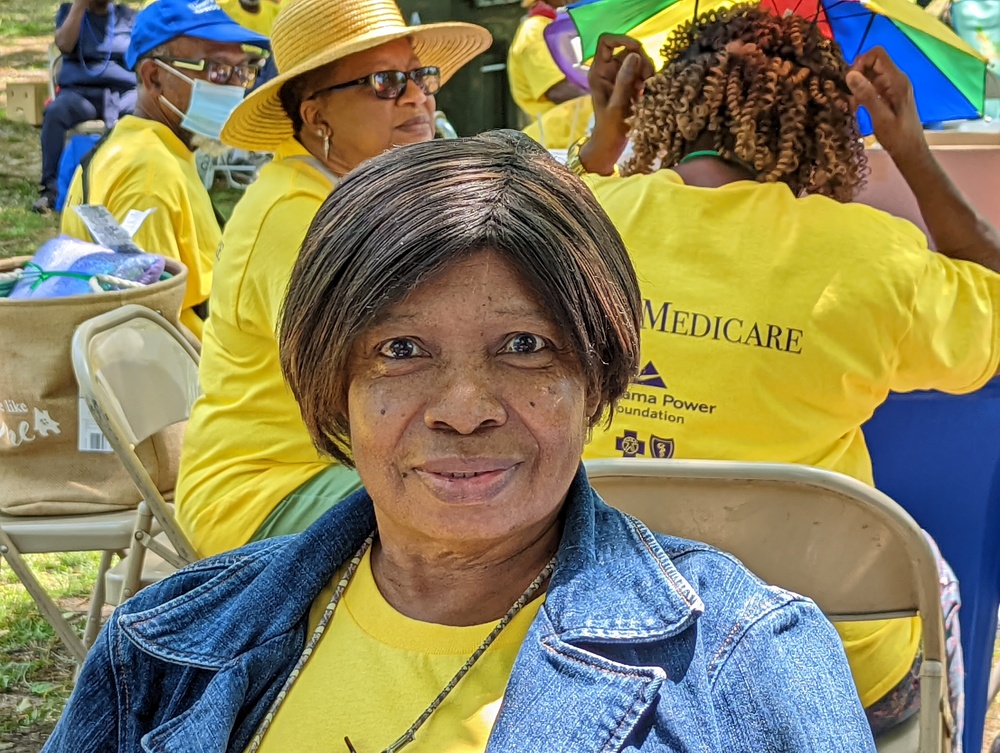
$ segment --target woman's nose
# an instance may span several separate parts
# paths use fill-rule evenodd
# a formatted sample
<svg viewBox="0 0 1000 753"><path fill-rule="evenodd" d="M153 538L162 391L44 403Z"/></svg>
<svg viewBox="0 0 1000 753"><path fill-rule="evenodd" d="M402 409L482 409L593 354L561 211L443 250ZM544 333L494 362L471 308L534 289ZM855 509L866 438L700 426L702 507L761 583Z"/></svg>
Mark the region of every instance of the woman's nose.
<svg viewBox="0 0 1000 753"><path fill-rule="evenodd" d="M418 106L426 102L429 97L413 80L407 80L407 84L405 90L398 100L400 104L416 105Z"/></svg>
<svg viewBox="0 0 1000 753"><path fill-rule="evenodd" d="M472 374L468 373L456 374L445 384L435 398L428 403L425 409L425 424L432 429L451 430L463 435L469 435L480 429L502 426L507 421L507 412L488 375L482 372Z"/></svg>

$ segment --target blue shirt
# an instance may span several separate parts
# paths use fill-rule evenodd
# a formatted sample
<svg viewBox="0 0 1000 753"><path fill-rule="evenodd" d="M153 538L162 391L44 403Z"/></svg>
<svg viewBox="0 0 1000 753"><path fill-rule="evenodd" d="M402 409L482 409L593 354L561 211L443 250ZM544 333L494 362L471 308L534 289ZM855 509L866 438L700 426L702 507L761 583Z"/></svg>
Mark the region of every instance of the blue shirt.
<svg viewBox="0 0 1000 753"><path fill-rule="evenodd" d="M108 5L108 15L98 15L87 10L82 20L78 42L71 52L63 54L57 82L60 87L71 86L125 91L136 87L135 73L125 68L124 55L128 47L136 13L133 9L125 5ZM56 13L56 28L60 27L69 15L71 3L63 3ZM108 28L113 14L115 23L111 34Z"/></svg>
<svg viewBox="0 0 1000 753"><path fill-rule="evenodd" d="M699 543L651 533L642 523L602 503L581 470L569 491L564 510L564 531L546 598L519 651L486 753L711 752L740 753L876 753L837 633L811 600L762 583L732 557ZM303 649L311 602L376 525L371 501L363 489L329 511L303 534L256 543L197 563L144 590L116 610L90 652L75 689L43 753L144 750L153 753L242 753ZM334 698L320 713L337 713Z"/></svg>

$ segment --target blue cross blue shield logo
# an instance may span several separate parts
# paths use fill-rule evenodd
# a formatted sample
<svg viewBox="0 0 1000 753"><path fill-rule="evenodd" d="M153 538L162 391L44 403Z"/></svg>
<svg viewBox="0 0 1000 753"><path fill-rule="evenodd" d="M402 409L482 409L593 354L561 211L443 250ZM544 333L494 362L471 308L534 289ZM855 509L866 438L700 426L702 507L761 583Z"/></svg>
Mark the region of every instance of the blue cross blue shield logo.
<svg viewBox="0 0 1000 753"><path fill-rule="evenodd" d="M621 452L623 457L630 458L645 454L645 442L638 439L636 432L629 430L625 430L622 435L616 439L616 449Z"/></svg>
<svg viewBox="0 0 1000 753"><path fill-rule="evenodd" d="M650 448L652 457L657 458L665 459L673 457L675 446L673 438L667 439L658 437L654 435L650 435Z"/></svg>

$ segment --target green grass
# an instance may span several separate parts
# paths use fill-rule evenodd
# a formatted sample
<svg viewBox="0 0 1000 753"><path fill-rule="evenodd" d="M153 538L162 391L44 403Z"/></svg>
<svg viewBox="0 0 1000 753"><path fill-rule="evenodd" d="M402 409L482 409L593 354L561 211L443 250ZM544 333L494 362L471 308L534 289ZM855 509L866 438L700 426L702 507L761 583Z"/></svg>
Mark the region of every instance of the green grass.
<svg viewBox="0 0 1000 753"><path fill-rule="evenodd" d="M0 564L0 655L0 737L0 742L34 730L51 728L58 716L72 687L73 662L49 625L41 617L34 603L10 568ZM85 608L85 600L92 591L100 555L93 553L64 553L49 555L27 555L25 559L46 591L65 608L72 608L72 622L82 631L84 616L77 611Z"/></svg>
<svg viewBox="0 0 1000 753"><path fill-rule="evenodd" d="M0 0L0 38L5 39L21 37L42 36L52 36L55 15L59 2L41 2L37 0Z"/></svg>
<svg viewBox="0 0 1000 753"><path fill-rule="evenodd" d="M30 206L38 196L37 187L40 174L40 162L38 129L27 124L11 122L0 116L0 140L6 157L0 164L0 258L33 253L39 245L56 234L58 225L55 216L43 216L30 212Z"/></svg>

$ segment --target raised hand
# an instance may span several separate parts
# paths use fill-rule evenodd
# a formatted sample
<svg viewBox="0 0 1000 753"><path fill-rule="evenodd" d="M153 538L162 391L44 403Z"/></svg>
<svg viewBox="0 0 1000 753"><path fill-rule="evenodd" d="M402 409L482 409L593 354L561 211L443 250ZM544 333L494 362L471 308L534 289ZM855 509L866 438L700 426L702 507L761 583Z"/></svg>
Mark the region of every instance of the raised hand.
<svg viewBox="0 0 1000 753"><path fill-rule="evenodd" d="M627 141L628 133L627 119L631 116L634 103L641 94L644 82L655 73L653 64L639 42L629 36L605 34L600 37L588 77L595 113L595 125L592 137L580 152L581 162L591 171L606 174L611 172Z"/></svg>
<svg viewBox="0 0 1000 753"><path fill-rule="evenodd" d="M864 106L871 117L874 133L879 142L897 162L924 152L927 148L910 81L907 77L893 62L883 48L878 47L858 56L847 75L847 83L852 92L855 107Z"/></svg>

